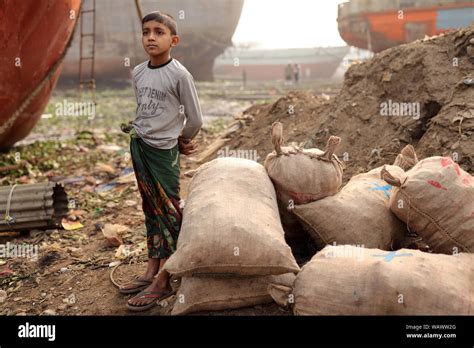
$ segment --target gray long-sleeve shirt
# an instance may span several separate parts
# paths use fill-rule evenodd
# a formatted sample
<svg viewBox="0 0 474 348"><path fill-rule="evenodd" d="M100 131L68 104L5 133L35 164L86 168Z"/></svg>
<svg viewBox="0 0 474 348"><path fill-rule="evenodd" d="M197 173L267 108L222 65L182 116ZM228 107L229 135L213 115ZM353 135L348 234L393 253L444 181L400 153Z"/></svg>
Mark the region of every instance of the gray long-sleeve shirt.
<svg viewBox="0 0 474 348"><path fill-rule="evenodd" d="M192 139L196 136L202 125L202 115L199 101L193 78L184 66L175 59L171 59L169 62L157 67L151 67L149 61L140 64L135 67L132 74L132 78L137 101L136 118L132 123L137 133L147 144L160 149L169 149L175 146L180 135L186 138Z"/></svg>

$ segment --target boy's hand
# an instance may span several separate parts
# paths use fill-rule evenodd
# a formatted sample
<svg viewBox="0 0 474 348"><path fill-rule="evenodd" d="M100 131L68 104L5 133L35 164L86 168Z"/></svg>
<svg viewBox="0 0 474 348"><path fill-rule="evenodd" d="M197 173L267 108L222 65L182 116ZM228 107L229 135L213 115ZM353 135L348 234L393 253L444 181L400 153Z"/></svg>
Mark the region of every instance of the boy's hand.
<svg viewBox="0 0 474 348"><path fill-rule="evenodd" d="M196 141L192 140L186 139L180 136L178 139L179 152L185 155L189 155L194 153L197 151L198 145Z"/></svg>
<svg viewBox="0 0 474 348"><path fill-rule="evenodd" d="M132 123L134 121L129 121L128 124L122 123L120 127L122 131L122 132L126 133L130 133L130 132L132 129L133 128Z"/></svg>

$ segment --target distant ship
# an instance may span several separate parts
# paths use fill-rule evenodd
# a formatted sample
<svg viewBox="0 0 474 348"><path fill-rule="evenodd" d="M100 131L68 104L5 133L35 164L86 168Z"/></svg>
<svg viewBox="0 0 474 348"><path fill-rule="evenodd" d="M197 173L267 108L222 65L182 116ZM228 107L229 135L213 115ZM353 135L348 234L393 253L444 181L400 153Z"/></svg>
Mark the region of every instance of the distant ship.
<svg viewBox="0 0 474 348"><path fill-rule="evenodd" d="M288 64L299 64L301 68L301 79L331 79L350 49L347 45L342 47L325 47L305 48L283 49L248 49L230 48L223 54L216 59L214 73L222 78L235 79L243 78L244 71L247 80L273 80L285 78L285 69Z"/></svg>
<svg viewBox="0 0 474 348"><path fill-rule="evenodd" d="M0 31L4 38L0 43L0 148L7 148L27 136L39 119L55 86L61 71L61 65L73 32L79 13L81 0L23 0L19 1L11 0L2 0L0 4Z"/></svg>
<svg viewBox="0 0 474 348"><path fill-rule="evenodd" d="M474 1L470 0L350 0L350 1L339 4L338 15L338 26L341 37L349 45L375 52L379 52L383 50L429 36L437 35L450 30L468 26L474 23Z"/></svg>
<svg viewBox="0 0 474 348"><path fill-rule="evenodd" d="M232 45L232 38L241 16L244 0L140 0L142 15L159 10L170 14L176 19L181 42L177 47L173 48L172 56L180 61L192 74L196 80L212 81L214 60L219 55L228 47ZM99 84L115 79L129 79L131 68L147 59L141 43L141 23L133 0L97 0L96 5L95 50L94 66L95 78ZM70 49L66 57L61 80L68 80L77 81L79 65L79 38L80 34L78 29L75 35ZM88 21L92 17L84 18L84 27L93 28Z"/></svg>

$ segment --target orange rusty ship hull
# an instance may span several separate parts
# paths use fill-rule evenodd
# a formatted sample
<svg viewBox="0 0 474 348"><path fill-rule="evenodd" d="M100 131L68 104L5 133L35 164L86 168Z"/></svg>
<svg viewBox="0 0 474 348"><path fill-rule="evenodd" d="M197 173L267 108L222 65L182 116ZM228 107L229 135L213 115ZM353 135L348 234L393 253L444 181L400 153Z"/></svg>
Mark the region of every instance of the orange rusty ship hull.
<svg viewBox="0 0 474 348"><path fill-rule="evenodd" d="M392 9L384 11L372 11L368 8L357 13L341 13L341 8L338 18L338 24L340 35L346 43L352 46L377 52L402 44L414 41L429 36L437 35L451 30L470 25L474 22L474 2L466 1L440 6L430 6L414 8L403 8L401 13L399 9Z"/></svg>
<svg viewBox="0 0 474 348"><path fill-rule="evenodd" d="M0 2L0 31L1 35L0 50L0 148L7 148L27 136L38 121L47 104L61 71L61 64L74 30L78 18L81 0L24 0L20 1L6 0Z"/></svg>

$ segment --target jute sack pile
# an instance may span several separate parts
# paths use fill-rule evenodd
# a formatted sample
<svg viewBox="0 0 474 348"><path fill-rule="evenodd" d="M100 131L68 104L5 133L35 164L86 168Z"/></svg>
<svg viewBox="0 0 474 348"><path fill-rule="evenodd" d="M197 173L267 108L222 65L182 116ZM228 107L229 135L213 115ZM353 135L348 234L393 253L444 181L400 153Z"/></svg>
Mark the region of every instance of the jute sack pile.
<svg viewBox="0 0 474 348"><path fill-rule="evenodd" d="M383 181L380 176L383 167L379 167L368 172L354 176L342 190L335 195L307 204L295 206L292 211L295 215L304 225L320 249L329 244L350 244L370 248L377 248L385 250L391 250L398 249L402 244L406 231L406 226L390 211L389 199L392 186ZM417 160L413 147L409 144L397 158L394 165L386 166L391 172L401 175L405 172L399 165L407 168Z"/></svg>
<svg viewBox="0 0 474 348"><path fill-rule="evenodd" d="M283 299L290 298L294 301L293 312L297 315L474 315L474 254L461 253L456 256L426 253L418 250L402 249L395 252L388 252L377 249L368 249L345 245L340 246L328 246L317 254L305 265L297 276L292 290L279 285L271 285L269 290L276 301L283 305L289 303Z"/></svg>
<svg viewBox="0 0 474 348"><path fill-rule="evenodd" d="M296 204L303 204L335 194L339 189L342 183L343 166L334 153L340 141L338 137L330 137L325 153L318 149L300 149L293 147L281 147L283 143L283 125L279 122L275 122L272 126L271 138L275 151L267 155L264 165L275 186L277 194L279 211L283 227L288 241L300 240L307 236L300 222L287 210Z"/></svg>
<svg viewBox="0 0 474 348"><path fill-rule="evenodd" d="M295 277L294 273L286 273L288 274L256 277L228 278L211 278L183 277L171 315L181 315L203 311L214 311L254 306L274 302L267 290L269 283L292 288Z"/></svg>
<svg viewBox="0 0 474 348"><path fill-rule="evenodd" d="M394 186L390 200L390 207L393 213L406 224L409 230L417 233L429 247L432 252L451 254L459 252L474 252L474 178L468 173L463 170L450 158L437 156L428 158L422 160L410 170L405 173L396 173L388 167L380 173L387 183Z"/></svg>
<svg viewBox="0 0 474 348"><path fill-rule="evenodd" d="M218 158L201 166L190 183L189 194L183 214L183 220L176 251L165 264L166 271L179 277L201 276L238 275L261 276L298 272L299 268L285 240L278 212L275 190L263 166L254 161L236 158Z"/></svg>
<svg viewBox="0 0 474 348"><path fill-rule="evenodd" d="M290 199L296 204L302 204L317 200L334 194L338 191L342 183L342 178L343 168L342 164L334 153L340 142L340 138L332 136L328 140L326 149L324 152L318 149L301 149L294 147L281 147L283 140L282 135L283 131L281 123L275 122L272 126L272 140L275 150L266 157L264 165L275 186L279 200L287 206Z"/></svg>

